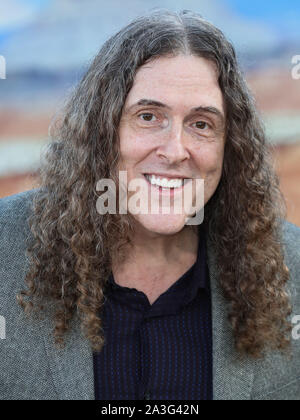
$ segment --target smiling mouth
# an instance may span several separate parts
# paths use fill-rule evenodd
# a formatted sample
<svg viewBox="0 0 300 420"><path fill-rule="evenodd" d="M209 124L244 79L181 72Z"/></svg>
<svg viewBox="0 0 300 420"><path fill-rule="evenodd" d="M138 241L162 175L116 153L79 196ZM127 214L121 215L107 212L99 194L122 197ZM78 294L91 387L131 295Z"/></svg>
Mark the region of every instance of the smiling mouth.
<svg viewBox="0 0 300 420"><path fill-rule="evenodd" d="M143 174L143 175L150 186L158 189L161 191L170 191L179 190L183 188L186 184L192 180L191 178L179 178L169 179L161 177L162 178L156 178L148 174Z"/></svg>

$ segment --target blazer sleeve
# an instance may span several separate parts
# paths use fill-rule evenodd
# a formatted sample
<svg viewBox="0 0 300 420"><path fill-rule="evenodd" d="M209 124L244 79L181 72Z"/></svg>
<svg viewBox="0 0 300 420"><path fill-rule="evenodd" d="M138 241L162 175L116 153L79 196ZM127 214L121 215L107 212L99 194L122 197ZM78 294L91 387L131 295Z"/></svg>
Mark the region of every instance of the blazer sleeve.
<svg viewBox="0 0 300 420"><path fill-rule="evenodd" d="M290 272L290 277L288 287L288 291L291 299L292 309L291 319L293 326L291 341L291 356L285 356L278 352L274 352L268 355L264 360L255 362L255 373L252 391L252 400L300 400L300 228L291 223L284 221L283 226L283 243L285 258L285 262Z"/></svg>

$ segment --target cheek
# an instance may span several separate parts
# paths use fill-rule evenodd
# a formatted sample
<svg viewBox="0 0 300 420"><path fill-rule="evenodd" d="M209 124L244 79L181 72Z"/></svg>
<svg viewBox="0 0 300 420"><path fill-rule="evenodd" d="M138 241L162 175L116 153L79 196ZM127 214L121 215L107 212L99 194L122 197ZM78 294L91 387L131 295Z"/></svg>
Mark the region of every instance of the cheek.
<svg viewBox="0 0 300 420"><path fill-rule="evenodd" d="M136 136L131 130L121 129L119 133L120 143L120 148L121 160L124 164L129 165L137 162L141 160L146 155L147 151L146 143Z"/></svg>
<svg viewBox="0 0 300 420"><path fill-rule="evenodd" d="M213 147L202 148L197 155L197 165L200 171L204 178L211 177L213 176L218 177L222 171L223 162L224 154L223 148Z"/></svg>

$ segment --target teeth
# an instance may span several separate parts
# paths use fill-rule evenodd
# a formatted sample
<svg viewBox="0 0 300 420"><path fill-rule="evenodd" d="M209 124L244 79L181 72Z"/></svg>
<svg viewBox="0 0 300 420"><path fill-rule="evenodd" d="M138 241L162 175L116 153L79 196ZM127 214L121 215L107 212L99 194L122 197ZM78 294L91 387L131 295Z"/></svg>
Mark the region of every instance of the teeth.
<svg viewBox="0 0 300 420"><path fill-rule="evenodd" d="M169 179L171 180L164 178L162 179L158 177L155 177L155 175L145 175L145 176L149 182L153 185L156 185L165 188L178 188L182 186L183 184L183 179Z"/></svg>

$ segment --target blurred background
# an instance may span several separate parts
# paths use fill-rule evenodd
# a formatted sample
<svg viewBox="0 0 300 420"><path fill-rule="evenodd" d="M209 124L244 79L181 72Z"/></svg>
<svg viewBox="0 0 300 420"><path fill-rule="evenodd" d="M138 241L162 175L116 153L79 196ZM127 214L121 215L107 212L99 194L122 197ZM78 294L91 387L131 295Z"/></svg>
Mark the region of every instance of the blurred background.
<svg viewBox="0 0 300 420"><path fill-rule="evenodd" d="M288 208L288 220L300 226L300 65L300 11L300 0L247 1L243 0L150 0L105 1L101 0L0 0L0 198L34 187L34 174L38 167L41 149L48 140L48 128L52 117L81 76L105 40L135 17L153 8L160 7L178 11L184 9L196 11L223 30L225 34L235 45L242 68L264 119L270 146Z"/></svg>

